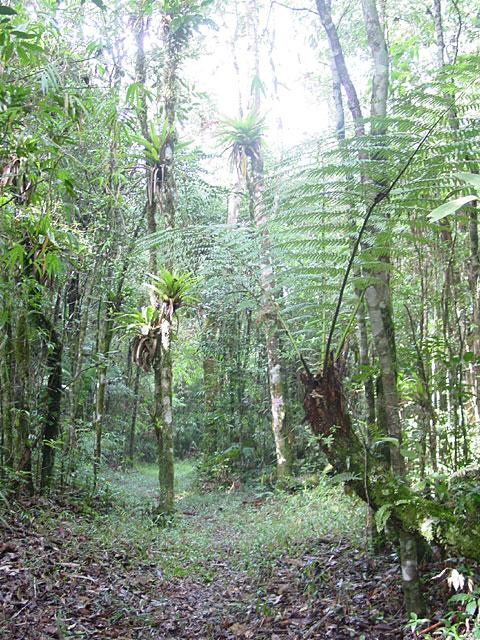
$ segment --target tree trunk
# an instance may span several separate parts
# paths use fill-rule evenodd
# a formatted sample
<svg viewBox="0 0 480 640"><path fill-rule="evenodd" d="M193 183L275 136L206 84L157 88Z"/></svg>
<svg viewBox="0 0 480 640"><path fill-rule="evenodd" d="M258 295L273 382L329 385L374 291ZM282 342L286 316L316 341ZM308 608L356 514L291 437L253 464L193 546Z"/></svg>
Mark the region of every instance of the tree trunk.
<svg viewBox="0 0 480 640"><path fill-rule="evenodd" d="M159 472L160 494L159 508L160 514L172 514L174 503L174 461L173 438L173 417L172 394L172 356L171 352L172 326L171 319L163 318L161 328L161 366L159 370L161 391L161 417L156 423L157 436L159 444Z"/></svg>
<svg viewBox="0 0 480 640"><path fill-rule="evenodd" d="M128 434L126 450L126 466L132 468L134 464L135 444L135 439L136 425L138 410L139 391L140 375L140 369L137 367L135 374L135 379L133 392L134 394L132 412Z"/></svg>
<svg viewBox="0 0 480 640"><path fill-rule="evenodd" d="M54 467L57 442L60 431L61 406L62 394L62 374L63 370L62 365L63 345L61 340L53 325L46 318L42 318L43 322L48 329L49 352L47 360L47 369L50 371L48 379L46 393L46 412L44 424L42 443L42 462L40 488L42 490L47 490L50 488Z"/></svg>
<svg viewBox="0 0 480 640"><path fill-rule="evenodd" d="M93 492L97 489L98 474L101 462L101 454L103 423L104 419L107 382L108 360L113 331L113 320L109 314L109 305L107 304L104 312L105 316L100 323L97 352L101 360L97 368L96 383L95 406L93 422L94 436L93 477Z"/></svg>
<svg viewBox="0 0 480 640"><path fill-rule="evenodd" d="M367 302L375 347L379 359L387 421L388 434L397 440L397 446L390 446L390 458L392 471L401 483L406 483L406 470L402 450L402 433L397 382L396 348L389 276L389 272L371 273L375 283L367 287L365 295ZM368 40L374 67L372 86L371 115L375 118L384 118L386 113L389 79L389 58L383 30L379 18L375 0L362 0L362 5ZM402 567L402 579L407 613L424 614L425 606L420 590L415 535L401 526L399 533L400 539L400 556ZM373 122L372 127L372 135L382 135L385 131L385 124ZM385 264L389 263L389 255L384 256Z"/></svg>
<svg viewBox="0 0 480 640"><path fill-rule="evenodd" d="M32 452L30 438L30 408L28 398L30 386L30 349L28 331L27 315L26 311L21 311L16 323L15 353L16 369L14 398L15 414L15 434L16 438L15 447L16 463L15 468L19 476L18 480L24 480L30 493L33 493L32 460L31 461Z"/></svg>
<svg viewBox="0 0 480 640"><path fill-rule="evenodd" d="M219 435L216 428L215 412L219 378L218 365L217 359L212 355L208 354L203 357L203 378L204 400L204 411L205 409L202 442L202 451L207 454L211 454L215 451L219 444ZM208 331L207 326L205 331Z"/></svg>
<svg viewBox="0 0 480 640"><path fill-rule="evenodd" d="M14 462L14 364L13 353L14 349L12 331L12 325L9 320L4 327L5 336L2 348L1 382L2 402L2 436L3 458L2 472L13 468Z"/></svg>
<svg viewBox="0 0 480 640"><path fill-rule="evenodd" d="M261 261L260 282L262 293L262 315L265 329L272 418L272 430L275 444L277 467L277 479L284 479L291 475L291 456L288 439L285 432L285 406L283 394L283 381L279 341L279 330L276 316L274 294L272 279L273 271L270 242L264 198L264 174L262 153L260 149L252 156L252 176L250 182L250 194L253 208L255 225L261 236Z"/></svg>
<svg viewBox="0 0 480 640"><path fill-rule="evenodd" d="M365 295L369 313L375 347L380 363L388 431L389 435L398 440L398 445L390 448L392 470L403 482L405 477L405 464L400 450L401 438L401 428L396 380L396 358L390 290L387 269L385 272L372 274L375 282L367 288ZM374 0L362 0L362 7L374 69L371 99L371 115L375 118L385 117L388 91L389 73L388 51ZM344 88L357 135L364 135L365 129L359 99L347 68L337 30L333 22L329 4L322 0L317 0L317 9L328 38L332 57L341 83ZM414 560L417 554L409 553L408 560L402 556L416 541L408 531L401 529L400 533L405 541L400 545L401 563L408 562L409 572L404 582L406 607L408 611L422 612L424 608L419 589L418 570ZM377 135L384 133L384 125L380 121L372 123L372 134ZM388 263L388 255L383 258Z"/></svg>
<svg viewBox="0 0 480 640"><path fill-rule="evenodd" d="M80 397L81 387L81 376L83 360L83 351L89 318L92 290L94 285L97 263L95 263L93 273L85 278L83 298L76 307L72 321L72 329L73 337L70 348L69 356L71 372L71 378L68 395L69 417L66 435L64 441L61 484L63 485L65 474L68 480L73 468L73 457L76 438L77 427L80 420L82 405Z"/></svg>
<svg viewBox="0 0 480 640"><path fill-rule="evenodd" d="M151 235L157 231L156 215L157 202L163 215L166 229L174 229L176 208L176 189L174 171L174 155L176 138L175 129L177 82L177 71L179 51L170 24L170 16L164 15L162 19L162 35L165 54L163 88L164 115L168 133L163 144L161 166L155 167L150 159L146 159L146 181L147 200L145 211L148 231ZM160 512L169 514L173 509L174 468L173 463L172 367L171 343L171 327L163 333L168 342L168 350L159 342L153 364L155 397L153 405L152 420L157 437L160 493ZM138 16L136 71L136 78L140 85L140 106L138 115L143 137L150 139L148 128L148 112L145 91L147 76L144 48L145 22L143 2L139 0ZM156 249L152 247L149 260L150 272L154 274L158 273L158 263ZM171 258L167 253L164 257L164 266L172 271ZM151 301L152 306L158 306L161 302L152 294Z"/></svg>

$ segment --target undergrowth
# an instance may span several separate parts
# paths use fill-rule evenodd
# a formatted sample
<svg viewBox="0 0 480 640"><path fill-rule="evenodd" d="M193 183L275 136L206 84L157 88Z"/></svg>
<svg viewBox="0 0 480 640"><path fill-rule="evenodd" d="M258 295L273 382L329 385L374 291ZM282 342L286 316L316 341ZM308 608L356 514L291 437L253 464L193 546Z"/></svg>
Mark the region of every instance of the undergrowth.
<svg viewBox="0 0 480 640"><path fill-rule="evenodd" d="M360 543L364 524L364 507L356 501L344 495L339 487L330 486L325 479L318 486L293 493L268 491L260 487L251 487L231 493L225 491L199 492L195 479L195 467L191 461L176 464L176 512L166 527L159 527L154 516L158 482L158 471L155 465L142 465L131 471L109 473L106 479L108 500L100 504L111 504L110 508L97 509L89 501L49 510L38 509L35 522L40 529L61 528L66 532L65 545L74 548L81 539L85 553L89 545L97 555L114 549L125 564L155 563L166 579L191 575L208 582L215 578L219 558L227 559L231 570L244 570L253 576L270 573L275 559L284 554L297 554L315 539L324 536L347 537Z"/></svg>

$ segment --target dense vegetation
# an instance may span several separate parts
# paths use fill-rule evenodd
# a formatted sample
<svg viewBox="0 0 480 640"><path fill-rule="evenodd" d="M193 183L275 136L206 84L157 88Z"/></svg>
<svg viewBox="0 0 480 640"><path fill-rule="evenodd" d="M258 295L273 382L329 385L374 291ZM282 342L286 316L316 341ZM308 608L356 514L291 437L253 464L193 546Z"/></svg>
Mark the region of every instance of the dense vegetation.
<svg viewBox="0 0 480 640"><path fill-rule="evenodd" d="M476 568L480 558L480 257L477 200L479 190L480 94L478 38L480 13L464 0L413 2L318 0L310 6L276 2L193 0L4 0L0 7L0 411L0 473L5 543L0 548L15 593L22 592L8 566L28 523L49 535L68 521L68 547L77 537L95 546L109 534L89 525L111 518L124 533L111 539L105 557L130 536L135 566L146 559L170 578L197 576L209 583L207 538L232 528L232 545L214 544L212 576L230 553L238 560L228 568L242 577L250 547L256 582L293 562L325 564L341 533L388 573L387 554L397 553L405 614L403 622L360 626L331 609L324 621L312 602L304 604L303 627L292 627L289 637L399 637L408 618L407 637L480 637ZM226 627L197 625L159 632L147 614L136 636L133 618L115 635L115 615L102 618L103 636L90 623L70 632L57 602L55 625L43 637L278 637L279 630L239 613ZM26 637L23 619L38 596L18 600L6 637ZM181 485L175 489L175 465L185 460L194 507L184 505ZM156 499L141 489L154 463L158 479ZM223 575L210 595L192 591L207 601L233 585ZM169 548L180 540L195 553L180 561ZM429 578L435 574L453 598L437 593ZM188 531L189 508L206 522ZM342 553L347 574L346 558L361 563L349 545ZM262 518L273 526L273 535L263 533ZM170 613L184 605L172 596ZM132 600L130 616L144 606ZM129 520L137 521L131 533L123 530ZM150 536L161 537L162 554ZM322 512L332 520L325 530ZM216 534L207 525L215 517Z"/></svg>

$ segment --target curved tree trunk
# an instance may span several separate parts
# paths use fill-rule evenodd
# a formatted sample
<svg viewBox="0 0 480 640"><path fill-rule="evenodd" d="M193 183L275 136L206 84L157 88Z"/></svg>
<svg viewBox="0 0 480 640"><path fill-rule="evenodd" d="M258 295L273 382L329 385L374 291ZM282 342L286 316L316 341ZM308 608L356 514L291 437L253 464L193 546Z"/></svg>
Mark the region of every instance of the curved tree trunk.
<svg viewBox="0 0 480 640"><path fill-rule="evenodd" d="M390 446L391 471L401 482L405 483L405 465L401 449L401 428L396 377L396 359L390 287L387 268L385 272L371 274L373 282L367 288L365 295L372 329L374 346L380 362L381 376L386 415L386 423L389 435L397 440L397 446ZM381 119L373 123L371 133L375 135L383 135L385 126L380 122L386 113L389 79L389 63L388 52L376 5L375 0L361 0L368 41L374 68L371 99L371 116ZM341 83L344 88L357 135L364 135L365 128L359 99L344 59L343 50L331 14L330 3L323 0L317 0L317 9L328 38L332 57ZM401 526L399 532L402 576L407 612L423 613L424 605L419 588L418 569L416 561L416 541L414 535L405 527ZM383 259L387 264L390 258L386 254ZM363 176L362 180L368 180L368 176ZM403 569L408 566L408 571Z"/></svg>

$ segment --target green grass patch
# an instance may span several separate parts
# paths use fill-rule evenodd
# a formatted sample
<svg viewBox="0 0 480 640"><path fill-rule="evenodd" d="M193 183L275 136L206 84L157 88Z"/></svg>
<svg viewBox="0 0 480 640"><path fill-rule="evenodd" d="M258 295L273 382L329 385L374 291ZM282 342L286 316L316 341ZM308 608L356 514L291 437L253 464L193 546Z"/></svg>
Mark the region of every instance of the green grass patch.
<svg viewBox="0 0 480 640"><path fill-rule="evenodd" d="M166 579L181 578L190 575L209 583L228 566L228 570L245 570L253 576L271 572L275 559L283 554L298 555L316 539L326 536L348 538L360 544L364 527L364 506L357 501L344 495L340 486L331 486L326 479L316 487L302 490L293 494L281 491L264 495L253 488L232 493L221 491L200 493L195 482L195 466L190 460L176 464L176 513L167 527L161 528L156 524L154 515L158 489L158 471L156 465L142 465L131 471L110 473L107 477L114 506L107 511L100 512L90 509L74 518L66 511L44 518L45 529L63 527L70 535L64 537L68 555L75 555L75 547L82 539L82 555L92 554L113 553L125 567L145 562L156 564Z"/></svg>

